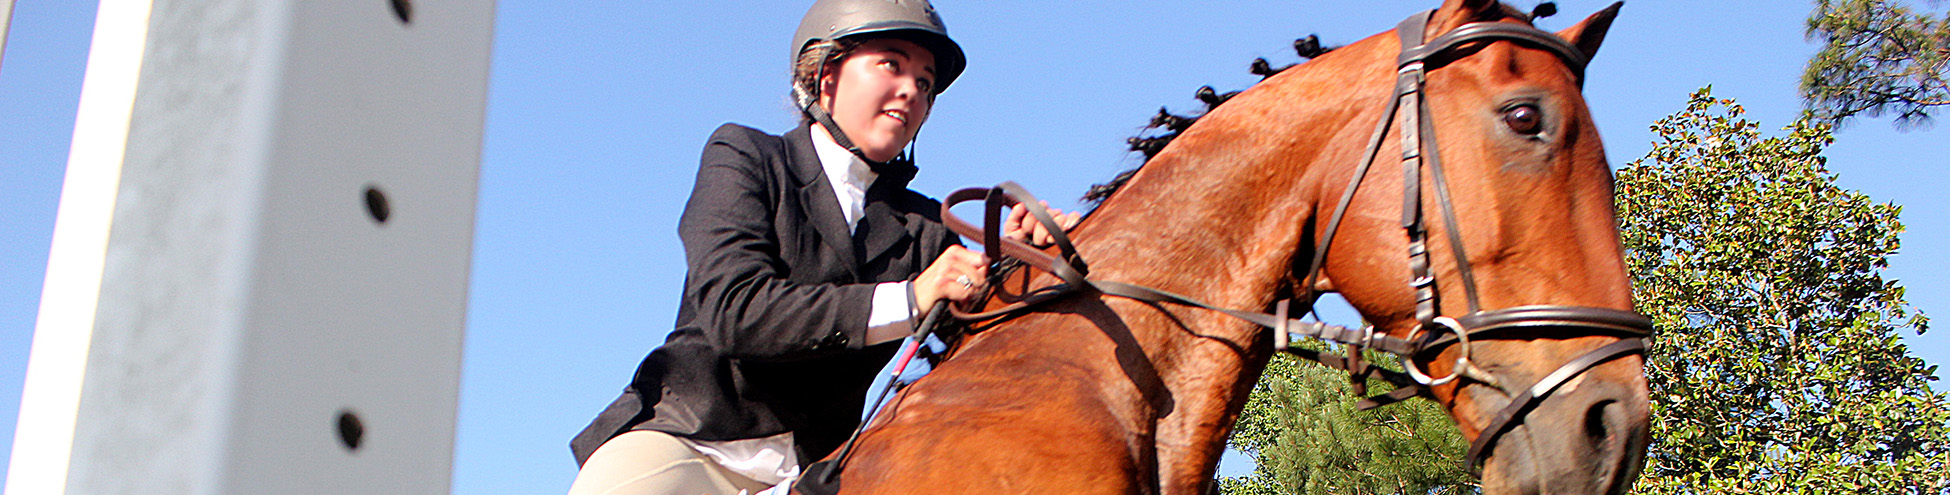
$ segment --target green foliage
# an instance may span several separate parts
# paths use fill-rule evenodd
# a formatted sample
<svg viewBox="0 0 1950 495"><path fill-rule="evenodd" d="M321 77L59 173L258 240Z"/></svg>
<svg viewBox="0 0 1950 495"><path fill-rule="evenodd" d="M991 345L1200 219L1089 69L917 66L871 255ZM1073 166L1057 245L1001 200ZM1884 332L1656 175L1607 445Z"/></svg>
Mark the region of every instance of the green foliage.
<svg viewBox="0 0 1950 495"><path fill-rule="evenodd" d="M1926 331L1927 319L1903 301L1903 288L1879 274L1899 246L1899 208L1838 187L1820 152L1832 141L1828 126L1802 121L1786 127L1785 136L1765 138L1734 101L1716 99L1705 89L1694 94L1686 109L1653 125L1659 136L1647 156L1618 171L1618 209L1638 310L1653 318L1657 328L1646 367L1653 400L1652 442L1646 470L1636 487L1639 493L1941 493L1950 488L1950 400L1928 387L1936 368L1913 356L1899 339L1900 330Z"/></svg>
<svg viewBox="0 0 1950 495"><path fill-rule="evenodd" d="M1927 124L1935 108L1950 103L1950 86L1946 86L1946 75L1950 73L1950 16L1938 19L1902 6L1899 0L1817 0L1808 22L1808 37L1824 44L1824 48L1809 61L1802 79L1802 92L1811 111L1822 121L1836 125L1857 114L1873 117L1892 113L1899 128Z"/></svg>
<svg viewBox="0 0 1950 495"><path fill-rule="evenodd" d="M1345 373L1281 354L1270 363L1253 393L1232 436L1232 446L1254 458L1258 467L1252 476L1221 479L1221 493L1240 495L1309 494L1443 494L1476 492L1474 481L1460 467L1460 458L1467 446L1448 415L1431 401L1417 400L1366 412L1355 409L1356 398ZM1387 383L1375 379L1369 387L1386 391Z"/></svg>

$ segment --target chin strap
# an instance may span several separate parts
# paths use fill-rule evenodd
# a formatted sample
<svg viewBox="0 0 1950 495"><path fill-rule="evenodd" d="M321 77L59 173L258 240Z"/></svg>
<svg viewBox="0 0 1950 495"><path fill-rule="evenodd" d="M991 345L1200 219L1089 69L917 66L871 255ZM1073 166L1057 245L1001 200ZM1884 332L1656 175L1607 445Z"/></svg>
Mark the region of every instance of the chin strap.
<svg viewBox="0 0 1950 495"><path fill-rule="evenodd" d="M863 151L849 139L845 133L832 118L830 114L817 103L802 105L802 111L820 125L826 129L834 142L848 151L871 165L878 163L865 156Z"/></svg>
<svg viewBox="0 0 1950 495"><path fill-rule="evenodd" d="M828 112L815 103L802 106L802 112L812 119L826 130L834 142L868 164L869 168L877 173L884 174L906 168L911 168L913 162L911 150L905 150L899 155L888 161L877 161L867 157L861 149L850 140Z"/></svg>

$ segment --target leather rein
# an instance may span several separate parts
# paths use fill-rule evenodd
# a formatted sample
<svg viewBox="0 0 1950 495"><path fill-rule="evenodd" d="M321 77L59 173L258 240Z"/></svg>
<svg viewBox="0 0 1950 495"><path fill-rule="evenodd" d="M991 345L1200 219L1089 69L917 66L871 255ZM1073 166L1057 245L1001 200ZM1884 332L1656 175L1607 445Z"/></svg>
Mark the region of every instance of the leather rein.
<svg viewBox="0 0 1950 495"><path fill-rule="evenodd" d="M1275 351L1286 352L1348 372L1357 394L1365 395L1366 379L1376 376L1400 388L1361 400L1359 407L1366 410L1419 396L1430 397L1430 389L1462 378L1489 385L1512 399L1481 431L1464 458L1464 468L1476 477L1495 442L1560 386L1598 365L1626 355L1643 354L1652 326L1650 319L1635 312L1596 307L1544 305L1482 310L1437 150L1424 92L1426 71L1462 57L1453 51L1472 43L1511 41L1552 52L1576 75L1581 86L1588 55L1555 35L1525 24L1490 22L1469 23L1425 43L1422 39L1433 10L1410 16L1396 27L1402 43L1396 85L1360 163L1338 203L1314 254L1301 296L1277 302L1273 314L1218 307L1182 295L1138 285L1088 278L1089 268L1055 220L1040 207L1028 211L1054 235L1056 255L1000 235L1002 208L1040 202L1013 181L990 188L961 189L949 195L941 208L944 224L959 234L983 242L995 260L1011 259L1055 274L1062 283L1027 291L999 309L973 314L950 308L956 320L983 321L1016 315L1088 288L1109 296L1203 308L1272 329ZM1405 338L1378 333L1372 325L1357 329L1289 316L1295 300L1306 314L1320 294L1314 287L1336 232L1358 188L1376 158L1385 134L1400 120L1404 197L1401 225L1408 236L1417 325ZM1574 336L1617 336L1620 340L1573 358L1532 385L1518 389L1470 362L1472 340L1513 338L1510 334L1537 328L1560 329ZM1422 208L1422 170L1429 172L1461 282L1464 286L1469 312L1457 317L1440 316L1435 276L1431 273ZM1420 371L1415 360L1453 345L1462 346L1450 376L1432 377ZM986 201L985 228L977 228L951 213L951 206L978 199ZM1405 372L1397 372L1362 361L1362 348L1398 355ZM1344 345L1345 357L1288 345L1296 337ZM991 270L993 278L1005 275L1003 270Z"/></svg>

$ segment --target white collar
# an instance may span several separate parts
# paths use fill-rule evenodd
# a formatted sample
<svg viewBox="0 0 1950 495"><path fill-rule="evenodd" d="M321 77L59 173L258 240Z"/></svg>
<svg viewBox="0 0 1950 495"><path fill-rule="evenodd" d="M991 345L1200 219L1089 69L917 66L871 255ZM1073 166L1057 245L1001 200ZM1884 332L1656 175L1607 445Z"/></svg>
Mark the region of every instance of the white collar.
<svg viewBox="0 0 1950 495"><path fill-rule="evenodd" d="M854 231L864 211L866 192L878 176L863 159L837 144L823 128L815 126L811 133L816 152L850 233Z"/></svg>
<svg viewBox="0 0 1950 495"><path fill-rule="evenodd" d="M841 183L853 185L864 191L877 179L878 174L872 170L866 162L835 142L822 126L813 125L810 134L822 167L830 182L834 183L836 191Z"/></svg>

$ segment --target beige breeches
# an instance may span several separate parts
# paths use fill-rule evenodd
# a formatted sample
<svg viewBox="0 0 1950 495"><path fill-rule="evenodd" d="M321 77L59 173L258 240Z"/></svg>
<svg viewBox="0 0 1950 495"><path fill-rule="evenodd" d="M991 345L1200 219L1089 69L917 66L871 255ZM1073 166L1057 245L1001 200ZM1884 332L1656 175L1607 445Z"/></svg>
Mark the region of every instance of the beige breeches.
<svg viewBox="0 0 1950 495"><path fill-rule="evenodd" d="M759 492L770 486L728 470L666 433L644 430L637 430L624 433L609 440L596 450L584 464L568 493L572 495L734 495Z"/></svg>

